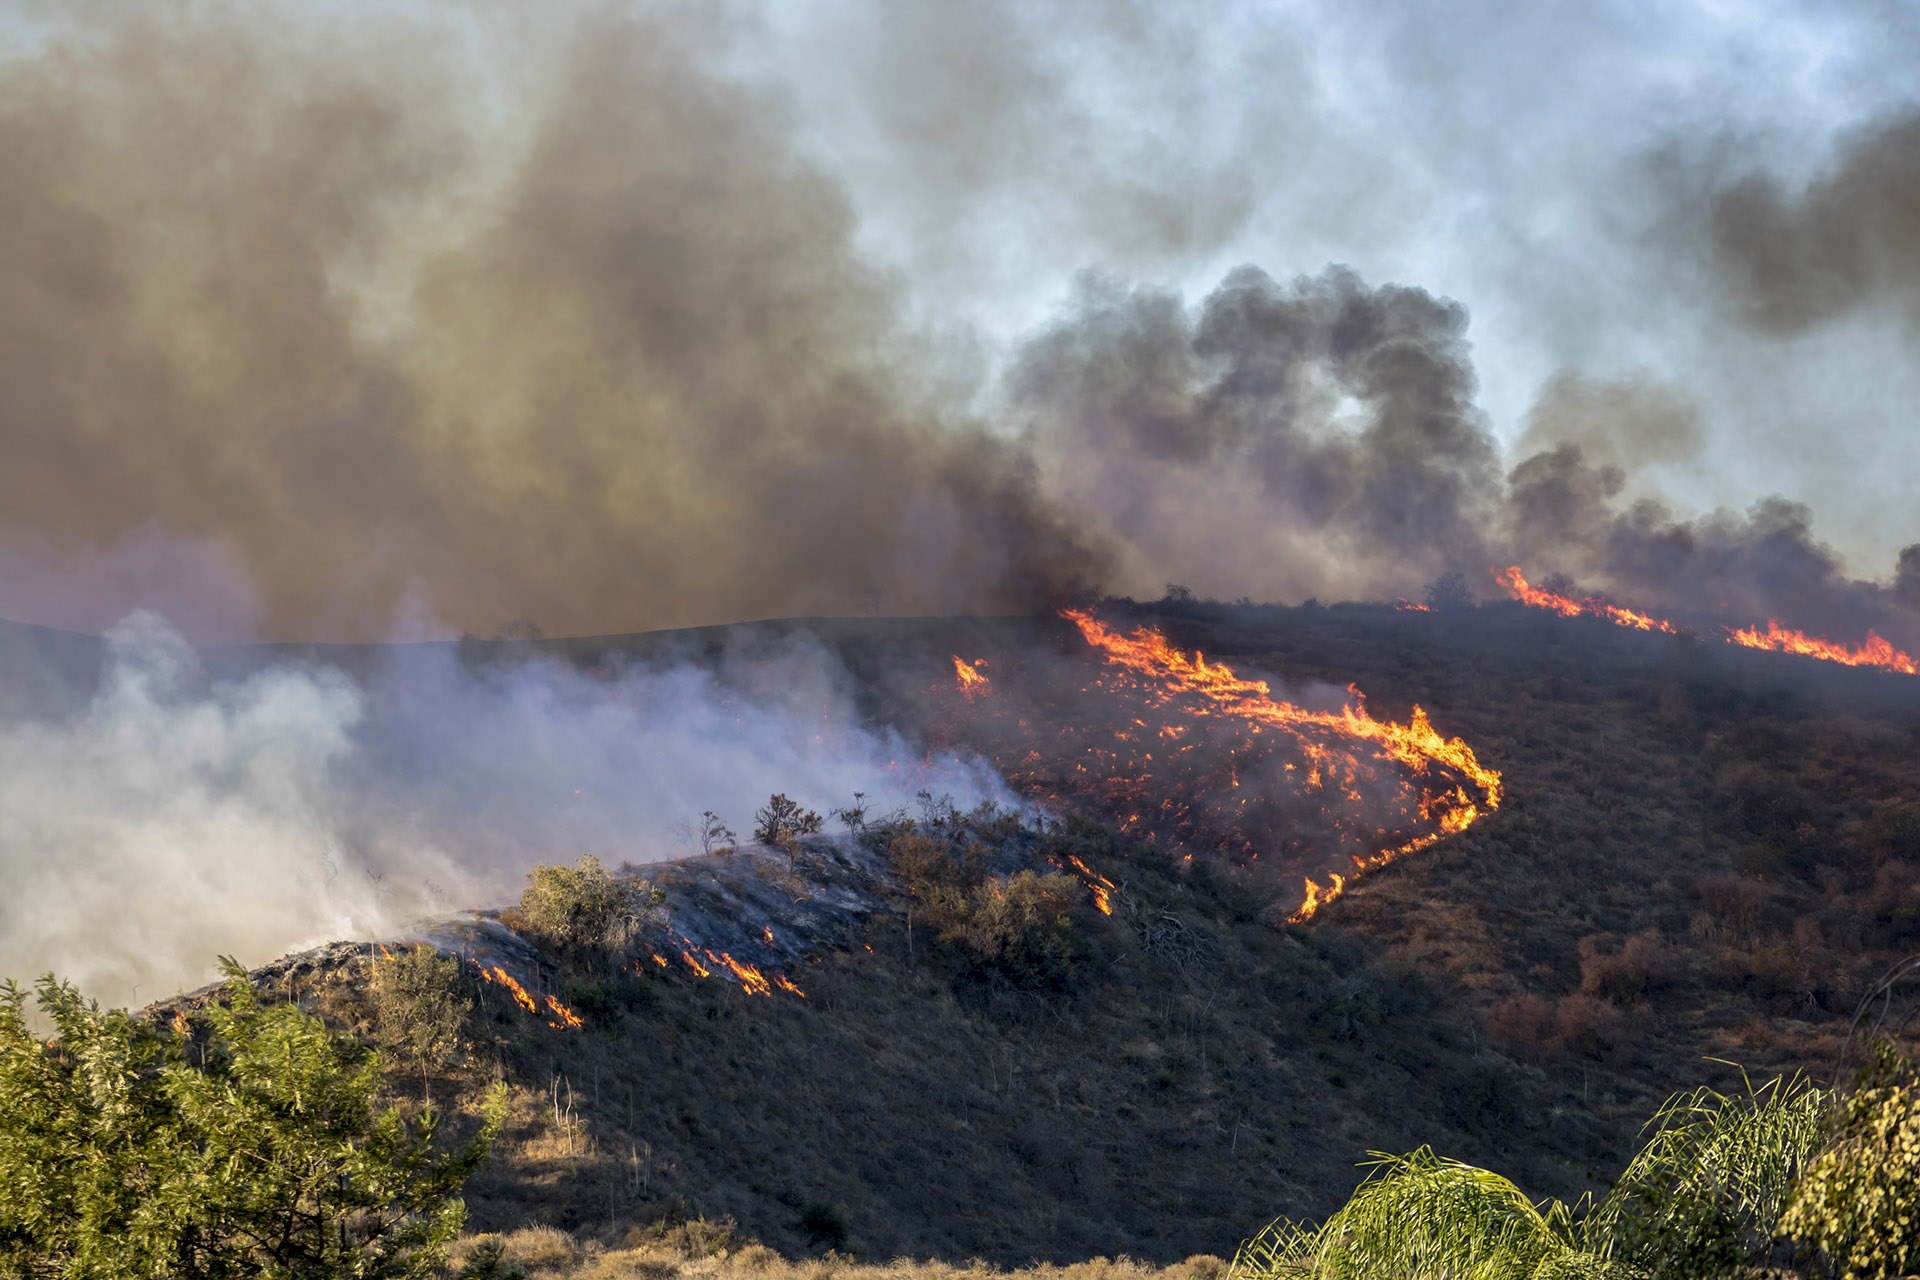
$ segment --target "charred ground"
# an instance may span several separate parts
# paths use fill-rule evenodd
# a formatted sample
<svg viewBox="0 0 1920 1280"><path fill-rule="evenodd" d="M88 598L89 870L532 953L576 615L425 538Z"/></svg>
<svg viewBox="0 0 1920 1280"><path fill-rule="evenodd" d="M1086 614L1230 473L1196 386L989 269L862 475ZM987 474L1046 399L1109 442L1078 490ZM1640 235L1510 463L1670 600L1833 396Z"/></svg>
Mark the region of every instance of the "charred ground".
<svg viewBox="0 0 1920 1280"><path fill-rule="evenodd" d="M807 998L762 998L676 967L621 980L596 994L593 1025L563 1031L496 1001L473 1048L435 1084L436 1097L469 1101L498 1073L517 1087L513 1128L468 1195L476 1229L543 1223L616 1237L633 1225L704 1213L790 1251L834 1242L858 1254L1061 1260L1122 1252L1158 1260L1221 1252L1274 1215L1320 1216L1344 1200L1368 1151L1426 1144L1561 1197L1602 1187L1630 1152L1639 1123L1673 1089L1793 1068L1826 1069L1859 993L1892 959L1920 947L1920 681L1538 615L1513 605L1432 614L1377 608L1118 604L1109 617L1160 626L1175 644L1297 684L1360 685L1377 714L1404 718L1416 702L1505 775L1506 803L1462 834L1361 880L1306 927L1274 922L1299 891L1264 868L1182 857L1084 823L1054 838L1125 891L1111 916L1080 907L1072 981L1009 999L983 999L977 972L952 948L909 946L901 913L872 911L795 975ZM873 717L935 735L954 651L1003 663L1070 658L1070 637L1048 620L804 623L845 658ZM294 994L339 1024L374 1032L359 957L342 957L298 983ZM557 642L542 647L589 666L739 643L738 631ZM503 650L473 645L473 660L507 660Z"/></svg>

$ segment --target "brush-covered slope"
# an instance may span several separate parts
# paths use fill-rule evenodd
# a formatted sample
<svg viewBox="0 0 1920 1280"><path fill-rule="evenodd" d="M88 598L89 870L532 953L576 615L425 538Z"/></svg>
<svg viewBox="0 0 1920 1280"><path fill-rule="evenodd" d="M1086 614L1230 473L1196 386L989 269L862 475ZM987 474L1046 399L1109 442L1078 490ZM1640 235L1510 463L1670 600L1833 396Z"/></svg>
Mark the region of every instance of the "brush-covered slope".
<svg viewBox="0 0 1920 1280"><path fill-rule="evenodd" d="M595 1232L689 1214L732 1215L744 1231L788 1250L838 1241L854 1253L1064 1259L1121 1253L1165 1261L1231 1247L1274 1215L1319 1216L1343 1201L1367 1152L1432 1146L1563 1198L1606 1183L1631 1151L1637 1126L1672 1089L1737 1079L1735 1069L1825 1068L1859 992L1894 958L1920 945L1920 680L1699 645L1504 607L1435 614L1352 608L1109 607L1115 622L1149 621L1208 658L1296 682L1358 683L1377 714L1405 717L1416 702L1505 777L1505 803L1466 832L1357 881L1307 926L1279 925L1301 885L1133 843L1086 823L1038 839L1036 858L1076 858L1118 887L1108 916L1083 897L1071 910L1072 964L1039 985L997 979L963 943L908 932L910 898L888 886L800 957L790 976L806 994L761 996L648 959L610 980L549 957L550 986L593 1015L569 1030L495 997L434 1082L435 1097L466 1107L497 1074L515 1085L518 1110L496 1158L470 1189L475 1227L500 1230L536 1221ZM951 656L1063 643L1050 623L922 622L828 627L878 718L939 732L923 690L952 675ZM288 989L342 1025L380 1032L357 952L299 976ZM633 638L552 645L585 664L643 653L658 640ZM699 880L699 862L662 877ZM821 809L848 797L800 797Z"/></svg>

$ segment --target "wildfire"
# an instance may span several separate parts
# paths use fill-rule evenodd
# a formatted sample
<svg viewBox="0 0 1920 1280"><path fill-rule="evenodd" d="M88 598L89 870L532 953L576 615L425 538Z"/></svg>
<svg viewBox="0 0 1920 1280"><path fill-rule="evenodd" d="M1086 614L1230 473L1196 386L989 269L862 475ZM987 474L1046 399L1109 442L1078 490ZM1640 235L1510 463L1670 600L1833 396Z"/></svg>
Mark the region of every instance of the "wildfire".
<svg viewBox="0 0 1920 1280"><path fill-rule="evenodd" d="M479 969L481 975L487 982L504 986L512 998L528 1012L538 1014L539 1008L533 997L504 968L494 966L490 968L483 967Z"/></svg>
<svg viewBox="0 0 1920 1280"><path fill-rule="evenodd" d="M1729 641L1747 647L1803 655L1852 666L1863 666L1912 675L1920 673L1920 667L1913 658L1870 630L1864 643L1855 648L1808 636L1801 632L1781 627L1777 621L1770 619L1765 632L1756 627L1729 630Z"/></svg>
<svg viewBox="0 0 1920 1280"><path fill-rule="evenodd" d="M773 976L773 981L776 986L800 998L806 998L804 992L788 979L784 974L776 972Z"/></svg>
<svg viewBox="0 0 1920 1280"><path fill-rule="evenodd" d="M1416 794L1411 802L1426 831L1370 853L1351 855L1358 875L1427 846L1498 808L1502 790L1500 773L1482 765L1463 739L1442 737L1417 705L1405 724L1372 718L1359 691L1350 686L1350 702L1338 712L1313 711L1275 698L1268 683L1238 677L1229 667L1175 650L1160 632L1145 627L1126 637L1084 612L1069 609L1062 614L1079 628L1084 638L1147 690L1149 701L1161 709L1222 718L1240 726L1247 742L1264 731L1278 731L1293 739L1309 763L1304 786L1309 793L1337 795L1344 803L1327 816L1337 828L1351 833L1366 809L1359 783L1376 777L1371 765L1347 746L1365 744L1402 768ZM1340 893L1352 877L1335 875L1327 890L1308 879L1305 900L1289 919L1305 920ZM1239 788L1238 772L1229 767L1230 788ZM1192 742L1174 747L1177 752L1192 750ZM1152 761L1151 752L1142 752L1141 763ZM1376 837L1386 832L1376 826L1369 829Z"/></svg>
<svg viewBox="0 0 1920 1280"><path fill-rule="evenodd" d="M1920 674L1920 663L1869 629L1865 642L1854 648L1781 626L1777 620L1770 619L1764 632L1758 626L1726 629L1728 642L1751 648L1794 654L1852 666L1861 666L1910 675ZM1517 566L1493 572L1517 601L1568 616L1586 615L1603 617L1619 625L1685 635L1678 625L1608 604L1592 597L1570 598L1530 586Z"/></svg>
<svg viewBox="0 0 1920 1280"><path fill-rule="evenodd" d="M1115 888L1111 881L1090 869L1079 856L1068 854L1067 861L1092 894L1097 908L1104 914L1112 915L1111 896Z"/></svg>
<svg viewBox="0 0 1920 1280"><path fill-rule="evenodd" d="M1496 568L1492 572L1514 599L1531 606L1546 609L1570 617L1582 615L1600 617L1619 625L1636 629L1684 635L1683 629L1671 622L1613 605L1595 597L1574 598L1543 590L1529 584L1517 566L1510 566L1504 572Z"/></svg>
<svg viewBox="0 0 1920 1280"><path fill-rule="evenodd" d="M1401 611L1416 611L1431 612L1435 609L1430 605L1414 603L1404 598L1397 598L1395 608Z"/></svg>
<svg viewBox="0 0 1920 1280"><path fill-rule="evenodd" d="M703 965L687 950L682 950L680 954L687 965L699 976L703 978L709 976L711 971Z"/></svg>
<svg viewBox="0 0 1920 1280"><path fill-rule="evenodd" d="M988 677L978 669L986 664L983 659L970 664L957 655L952 657L960 690L971 700L991 692L991 684Z"/></svg>
<svg viewBox="0 0 1920 1280"><path fill-rule="evenodd" d="M547 1024L554 1029L569 1029L582 1027L583 1021L552 994L547 994L544 999L552 1016Z"/></svg>

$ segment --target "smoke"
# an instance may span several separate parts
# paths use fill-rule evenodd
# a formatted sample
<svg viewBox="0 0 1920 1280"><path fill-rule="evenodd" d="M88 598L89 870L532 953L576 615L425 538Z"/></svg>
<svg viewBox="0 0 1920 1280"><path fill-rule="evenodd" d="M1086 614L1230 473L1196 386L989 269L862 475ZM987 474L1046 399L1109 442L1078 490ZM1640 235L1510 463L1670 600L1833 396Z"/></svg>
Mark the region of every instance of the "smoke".
<svg viewBox="0 0 1920 1280"><path fill-rule="evenodd" d="M1910 108L1861 130L1839 147L1832 165L1797 189L1767 170L1748 171L1711 194L1705 248L1728 303L1741 321L1769 335L1791 335L1865 307L1888 304L1904 312L1907 325L1920 330L1920 114Z"/></svg>
<svg viewBox="0 0 1920 1280"><path fill-rule="evenodd" d="M1157 585L1154 574L1180 575L1185 586L1215 594L1363 592L1486 559L1484 532L1498 480L1497 452L1474 401L1464 307L1410 287L1370 287L1343 267L1281 285L1253 267L1234 271L1191 313L1176 296L1086 277L1065 315L1023 347L1010 380L1013 411L1025 417L1047 467L1048 488L1085 519L1114 529L1127 581Z"/></svg>
<svg viewBox="0 0 1920 1280"><path fill-rule="evenodd" d="M514 898L530 866L593 854L612 866L694 853L689 830L707 808L745 836L755 809L777 790L823 811L864 791L878 809L908 805L919 790L951 794L960 805L1012 799L990 769L975 758L933 757L895 734L864 729L849 699L846 671L807 639L730 650L711 668L670 661L594 676L534 655L510 664L464 665L452 645L399 646L359 681L333 667L277 661L246 674L214 676L179 635L154 615L136 614L108 633L97 684L62 712L11 715L0 726L0 872L10 889L0 908L0 974L23 979L51 969L103 1001L150 1001L213 978L214 955L227 952L253 964L329 939L378 937L423 914Z"/></svg>
<svg viewBox="0 0 1920 1280"><path fill-rule="evenodd" d="M380 636L408 592L425 592L442 621L474 631L529 617L551 633L626 630L781 613L993 611L1031 607L1097 578L1098 547L1051 512L1022 453L938 399L953 362L902 327L895 282L854 251L855 217L839 185L799 153L781 101L725 72L733 33L695 8L564 17L516 30L508 13L373 23L364 31L244 5L127 10L0 65L0 439L10 463L1 479L0 579L17 614L97 629L113 619L115 548L138 532L209 553L177 570L195 583L237 564L266 636ZM239 639L255 621L223 601L190 627ZM23 563L77 567L58 592ZM512 66L468 66L505 46ZM472 24L492 53L463 53Z"/></svg>

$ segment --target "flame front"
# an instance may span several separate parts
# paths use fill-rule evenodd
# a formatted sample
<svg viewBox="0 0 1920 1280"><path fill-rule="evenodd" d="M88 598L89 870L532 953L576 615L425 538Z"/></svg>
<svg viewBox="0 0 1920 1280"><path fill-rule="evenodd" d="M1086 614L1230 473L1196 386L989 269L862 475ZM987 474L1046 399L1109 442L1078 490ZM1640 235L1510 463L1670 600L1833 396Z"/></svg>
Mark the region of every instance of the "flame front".
<svg viewBox="0 0 1920 1280"><path fill-rule="evenodd" d="M1870 629L1862 645L1851 647L1781 626L1777 619L1770 619L1764 632L1759 627L1727 628L1727 641L1741 646L1804 656L1845 665L1865 667L1909 675L1920 674L1920 663ZM1602 617L1618 625L1677 634L1688 634L1676 624L1612 605L1592 597L1571 598L1530 586L1518 566L1492 572L1516 601L1571 617L1584 615Z"/></svg>
<svg viewBox="0 0 1920 1280"><path fill-rule="evenodd" d="M1175 650L1160 632L1145 627L1126 637L1083 611L1067 610L1062 613L1102 655L1149 691L1149 702L1165 710L1182 710L1196 717L1216 716L1237 723L1248 736L1274 730L1292 737L1306 758L1304 790L1340 797L1333 825L1358 839L1362 833L1354 829L1367 810L1360 783L1374 779L1374 769L1351 748L1365 744L1373 754L1398 763L1416 794L1410 802L1427 831L1374 851L1351 855L1357 876L1464 829L1499 806L1503 787L1500 773L1481 764L1467 742L1438 734L1423 709L1414 706L1407 723L1376 720L1367 712L1362 694L1350 686L1351 701L1338 712L1313 711L1275 698L1268 683L1239 677L1229 667ZM1303 922L1339 894L1354 877L1335 874L1328 889L1306 880L1306 897L1289 919ZM1165 724L1156 731L1137 719L1132 723L1177 751L1189 750L1186 724Z"/></svg>
<svg viewBox="0 0 1920 1280"><path fill-rule="evenodd" d="M1756 627L1729 630L1729 640L1742 646L1807 656L1852 666L1862 666L1911 675L1920 674L1920 667L1913 658L1869 629L1865 642L1855 649L1780 626L1777 620L1770 619L1765 632Z"/></svg>
<svg viewBox="0 0 1920 1280"><path fill-rule="evenodd" d="M1565 616L1591 616L1603 618L1618 625L1640 630L1657 631L1672 634L1684 634L1683 629L1671 622L1613 605L1596 597L1569 597L1534 587L1528 583L1518 566L1510 566L1504 572L1496 568L1492 572L1514 599L1534 607L1547 609Z"/></svg>
<svg viewBox="0 0 1920 1280"><path fill-rule="evenodd" d="M514 1001L530 1013L539 1013L538 1006L533 997L503 968L494 965L493 967L479 967L480 974L488 982L505 987Z"/></svg>

